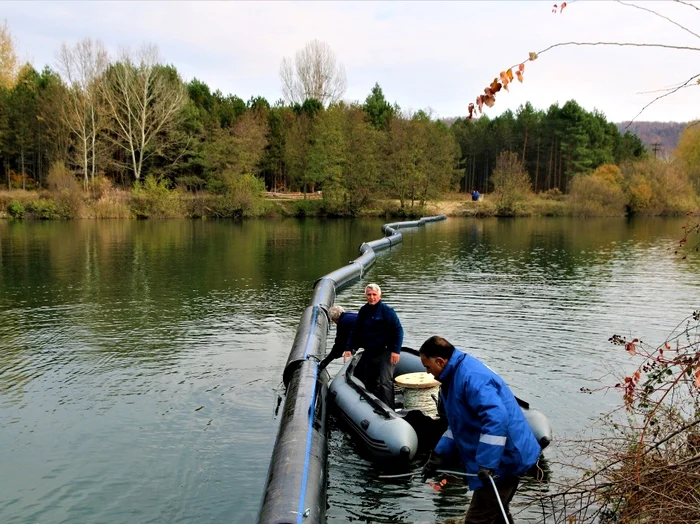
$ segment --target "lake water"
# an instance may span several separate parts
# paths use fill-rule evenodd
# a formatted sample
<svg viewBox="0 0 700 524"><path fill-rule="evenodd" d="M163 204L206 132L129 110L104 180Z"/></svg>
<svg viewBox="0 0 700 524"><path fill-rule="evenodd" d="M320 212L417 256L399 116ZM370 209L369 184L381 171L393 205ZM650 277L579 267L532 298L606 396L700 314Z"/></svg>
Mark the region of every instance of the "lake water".
<svg viewBox="0 0 700 524"><path fill-rule="evenodd" d="M248 523L256 521L279 420L276 410L282 390L281 376L303 309L309 304L313 281L357 257L359 243L381 237L381 220L292 220L238 221L146 221L0 222L0 523ZM634 365L622 349L607 342L612 334L637 336L650 343L660 343L676 324L700 305L700 260L681 261L672 255L684 221L673 219L515 219L452 219L405 232L403 244L381 253L366 278L341 291L336 302L352 310L363 305L363 285L376 280L403 321L406 345L417 347L430 335L439 334L478 357L503 376L517 394L547 414L558 438L576 438L601 414L620 404L617 393L584 395L579 390L607 384ZM328 522L434 522L460 518L467 503L464 487L455 485L439 493L421 483L390 483L380 480L371 465L359 457L347 436L333 425L330 436ZM556 442L545 453L557 457Z"/></svg>

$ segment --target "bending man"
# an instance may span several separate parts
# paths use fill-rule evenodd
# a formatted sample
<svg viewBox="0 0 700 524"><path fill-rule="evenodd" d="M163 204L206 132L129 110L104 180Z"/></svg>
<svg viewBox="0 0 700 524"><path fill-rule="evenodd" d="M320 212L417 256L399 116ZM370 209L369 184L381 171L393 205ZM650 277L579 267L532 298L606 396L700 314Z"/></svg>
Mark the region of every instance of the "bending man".
<svg viewBox="0 0 700 524"><path fill-rule="evenodd" d="M349 343L350 337L354 329L358 315L357 313L345 312L344 308L340 306L331 306L328 311L330 320L337 326L336 331L336 335L333 346L330 353L321 361L320 368L324 368L333 360L343 355Z"/></svg>
<svg viewBox="0 0 700 524"><path fill-rule="evenodd" d="M494 476L499 496L508 515L508 521L512 524L513 520L508 508L519 484L519 477L535 464L540 454L541 449L511 391L500 377L477 359L457 349L442 337L432 336L420 348L421 360L427 371L442 383L440 394L448 422L448 429L436 446L423 470L423 478L433 475L450 456L459 456L467 473L479 475L468 477L469 488L474 491L464 524L500 524L505 523L489 477Z"/></svg>
<svg viewBox="0 0 700 524"><path fill-rule="evenodd" d="M351 352L360 348L365 350L355 370L355 376L363 381L366 388L393 410L394 404L393 375L395 366L399 361L403 338L403 329L397 315L393 309L381 301L381 288L376 284L369 284L365 289L365 295L367 302L359 310L355 328L352 334L345 356L349 356Z"/></svg>

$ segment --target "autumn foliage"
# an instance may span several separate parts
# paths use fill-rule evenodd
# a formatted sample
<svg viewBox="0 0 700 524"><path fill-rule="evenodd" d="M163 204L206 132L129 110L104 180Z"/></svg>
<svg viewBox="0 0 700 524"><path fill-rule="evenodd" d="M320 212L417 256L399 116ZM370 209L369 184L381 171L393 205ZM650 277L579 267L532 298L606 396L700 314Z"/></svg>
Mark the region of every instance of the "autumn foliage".
<svg viewBox="0 0 700 524"><path fill-rule="evenodd" d="M700 311L694 311L682 321L661 345L652 346L635 337L613 336L609 339L612 344L629 355L636 366L614 386L622 395L624 410L608 414L604 420L610 436L571 444L570 457L586 456L593 463L574 459L566 467L580 470L580 479L566 485L549 487L551 491L538 499L547 514L545 522L570 523L595 522L607 523L676 522L700 522Z"/></svg>
<svg viewBox="0 0 700 524"><path fill-rule="evenodd" d="M484 94L477 95L475 103L470 103L468 107L468 118L472 119L478 109L480 115L483 111L483 106L494 107L496 94L503 89L509 91L509 85L515 77L522 84L526 61L535 61L539 55L535 52L530 52L528 60L500 72L488 86L484 90ZM553 4L552 13L562 13L567 4L565 1L560 4Z"/></svg>

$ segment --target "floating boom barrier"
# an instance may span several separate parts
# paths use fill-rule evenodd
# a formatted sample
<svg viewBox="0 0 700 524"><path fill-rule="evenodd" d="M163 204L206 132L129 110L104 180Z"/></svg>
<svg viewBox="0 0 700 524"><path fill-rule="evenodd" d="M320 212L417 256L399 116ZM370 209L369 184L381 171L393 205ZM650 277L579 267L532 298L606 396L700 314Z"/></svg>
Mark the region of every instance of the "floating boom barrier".
<svg viewBox="0 0 700 524"><path fill-rule="evenodd" d="M259 524L297 524L324 523L326 519L326 497L328 442L327 409L328 373L318 368L326 353L326 341L329 330L328 310L333 304L338 291L362 277L376 260L376 252L389 248L402 242L401 229L420 227L428 223L444 220L446 215L423 217L419 220L390 223L382 226L383 238L360 244L360 256L346 265L318 279L314 284L311 303L304 311L283 373L286 395L279 428L267 476L265 491L258 520Z"/></svg>

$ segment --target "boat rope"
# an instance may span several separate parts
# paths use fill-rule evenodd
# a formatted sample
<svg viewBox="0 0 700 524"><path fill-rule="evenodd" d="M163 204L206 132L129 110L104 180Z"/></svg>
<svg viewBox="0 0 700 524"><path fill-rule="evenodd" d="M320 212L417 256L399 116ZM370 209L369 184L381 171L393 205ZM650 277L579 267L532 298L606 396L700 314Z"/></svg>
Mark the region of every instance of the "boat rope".
<svg viewBox="0 0 700 524"><path fill-rule="evenodd" d="M495 483L494 476L489 475L489 479L492 486L500 509L503 516L504 522L511 522L508 517L499 494L497 487ZM463 472L450 470L446 470L439 469L437 472L456 475L476 477L479 476L476 474Z"/></svg>
<svg viewBox="0 0 700 524"><path fill-rule="evenodd" d="M506 512L503 505L499 494L493 476L489 475L489 479L494 490L495 495L497 500L503 516L504 522L510 522L509 520Z"/></svg>
<svg viewBox="0 0 700 524"><path fill-rule="evenodd" d="M438 411L437 406L432 396L438 396L440 385L427 388L418 389L402 387L404 398L404 409L407 410L418 409L428 416L435 418L438 416Z"/></svg>

